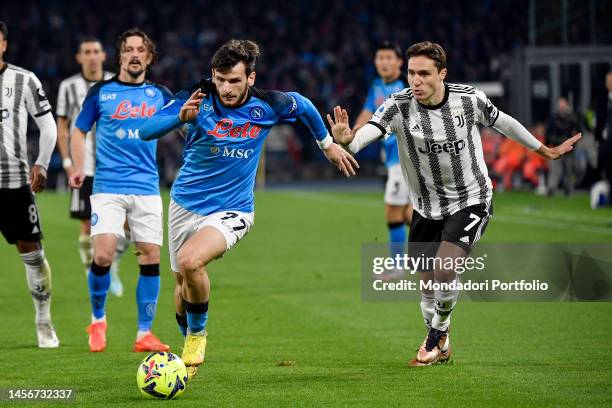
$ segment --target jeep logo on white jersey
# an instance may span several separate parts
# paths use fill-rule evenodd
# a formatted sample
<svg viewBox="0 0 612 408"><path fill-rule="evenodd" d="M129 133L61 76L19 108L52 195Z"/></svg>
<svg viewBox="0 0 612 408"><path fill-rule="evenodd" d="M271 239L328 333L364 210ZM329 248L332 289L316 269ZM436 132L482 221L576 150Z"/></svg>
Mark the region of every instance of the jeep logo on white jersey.
<svg viewBox="0 0 612 408"><path fill-rule="evenodd" d="M465 140L458 140L453 142L446 142L440 143L429 141L425 141L425 148L419 147L418 149L421 153L430 154L438 154L444 152L452 154L459 155L461 150L465 148Z"/></svg>
<svg viewBox="0 0 612 408"><path fill-rule="evenodd" d="M223 147L222 152L222 156L224 157L228 157L242 159L247 159L254 151L254 149L247 149L235 148Z"/></svg>

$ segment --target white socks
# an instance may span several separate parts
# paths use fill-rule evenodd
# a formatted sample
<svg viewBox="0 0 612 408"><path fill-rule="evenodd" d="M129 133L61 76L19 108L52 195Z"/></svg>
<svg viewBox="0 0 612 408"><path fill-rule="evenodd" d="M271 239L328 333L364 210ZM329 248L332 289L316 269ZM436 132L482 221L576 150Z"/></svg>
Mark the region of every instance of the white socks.
<svg viewBox="0 0 612 408"><path fill-rule="evenodd" d="M50 307L51 301L51 270L48 263L45 258L43 248L38 250L20 255L25 265L27 282L30 290L36 312L36 323L51 321Z"/></svg>
<svg viewBox="0 0 612 408"><path fill-rule="evenodd" d="M450 315L457 302L459 291L457 290L434 290L435 302L435 313L432 322L432 327L442 331L446 331L450 323Z"/></svg>
<svg viewBox="0 0 612 408"><path fill-rule="evenodd" d="M421 299L420 306L425 326L426 326L428 330L432 327L432 323L435 311L434 304L434 293L427 293L421 292Z"/></svg>

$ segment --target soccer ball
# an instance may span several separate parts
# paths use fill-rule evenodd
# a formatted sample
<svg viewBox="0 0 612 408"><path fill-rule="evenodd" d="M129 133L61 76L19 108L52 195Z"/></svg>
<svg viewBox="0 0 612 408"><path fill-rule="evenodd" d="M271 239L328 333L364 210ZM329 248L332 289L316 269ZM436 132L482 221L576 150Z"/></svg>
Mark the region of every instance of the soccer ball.
<svg viewBox="0 0 612 408"><path fill-rule="evenodd" d="M186 387L187 377L187 372L184 362L176 355L169 352L155 352L150 354L140 363L136 376L138 388L145 396L164 399L172 399L177 397L183 393Z"/></svg>

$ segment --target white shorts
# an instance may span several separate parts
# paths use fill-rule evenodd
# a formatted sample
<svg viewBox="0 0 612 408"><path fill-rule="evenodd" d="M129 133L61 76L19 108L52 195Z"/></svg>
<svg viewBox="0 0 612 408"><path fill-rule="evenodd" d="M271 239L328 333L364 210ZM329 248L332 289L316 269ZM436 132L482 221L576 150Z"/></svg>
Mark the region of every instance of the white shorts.
<svg viewBox="0 0 612 408"><path fill-rule="evenodd" d="M389 205L400 206L408 205L410 203L407 183L405 181L400 164L396 164L388 168L388 176L385 188L384 202Z"/></svg>
<svg viewBox="0 0 612 408"><path fill-rule="evenodd" d="M223 211L204 216L189 211L177 204L172 200L169 207L169 217L168 224L170 261L171 269L175 272L180 272L178 261L178 253L183 244L191 237L205 226L210 226L215 228L221 232L225 238L226 242L226 252L230 250L234 245L248 233L254 222L254 213L248 213L236 211Z"/></svg>
<svg viewBox="0 0 612 408"><path fill-rule="evenodd" d="M163 242L163 211L162 200L159 195L134 195L99 193L90 196L92 210L91 221L91 236L110 233L125 239L124 226L127 217L132 241L137 242L151 243L162 246Z"/></svg>

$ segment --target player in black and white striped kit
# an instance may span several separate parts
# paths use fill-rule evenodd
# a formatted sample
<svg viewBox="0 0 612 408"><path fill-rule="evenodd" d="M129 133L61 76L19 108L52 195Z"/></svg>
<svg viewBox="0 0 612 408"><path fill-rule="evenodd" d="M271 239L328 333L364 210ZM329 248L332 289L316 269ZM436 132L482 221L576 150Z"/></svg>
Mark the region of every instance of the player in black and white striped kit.
<svg viewBox="0 0 612 408"><path fill-rule="evenodd" d="M15 245L25 265L27 281L35 307L38 346L42 348L58 347L59 342L52 324L50 311L51 297L51 271L41 243L42 234L38 211L33 194L43 190L46 183L47 168L56 142L56 131L50 105L39 80L32 72L4 62L3 57L7 49L7 38L8 32L6 24L0 21L0 230L9 244ZM26 135L29 115L33 117L40 131L39 153L36 161L31 170L28 161Z"/></svg>
<svg viewBox="0 0 612 408"><path fill-rule="evenodd" d="M60 84L56 106L58 142L58 148L62 157L62 164L69 178L75 170L69 153L69 140L76 118L81 110L82 104L89 89L99 81L110 79L115 75L111 72L104 71L103 66L106 56L101 41L94 37L85 37L80 40L76 56L76 60L82 69L79 73L65 79ZM90 220L91 216L91 209L90 198L92 191L95 168L95 128L87 134L84 168L85 178L81 189L71 189L70 204L70 217L79 220L81 224L78 242L80 258L86 272L89 270L93 254L92 243L90 234L91 230ZM117 296L122 296L123 288L118 272L119 259L128 248L130 243L129 238L122 238L118 240L115 259L111 267L111 281L110 292Z"/></svg>
<svg viewBox="0 0 612 408"><path fill-rule="evenodd" d="M414 208L408 251L411 258L425 257L443 259L465 257L481 237L492 214L492 186L484 159L478 125L490 126L548 159L557 159L573 149L573 145L581 138L580 134L573 136L558 147L548 148L531 135L519 122L496 108L484 93L470 86L446 83L446 55L441 46L430 42L421 42L407 49L408 63L408 80L410 87L391 95L367 124L355 132L350 130L347 112L339 107L334 108L335 121L327 115L336 141L346 145L352 153L356 153L369 143L390 133L397 135L401 167L409 188L409 196ZM451 313L457 301L458 290L441 290L422 293L421 310L429 332L411 365L428 365L449 360L451 352L448 331ZM421 270L421 280L449 283L457 279L454 269L444 268L450 263L438 262L435 268Z"/></svg>

